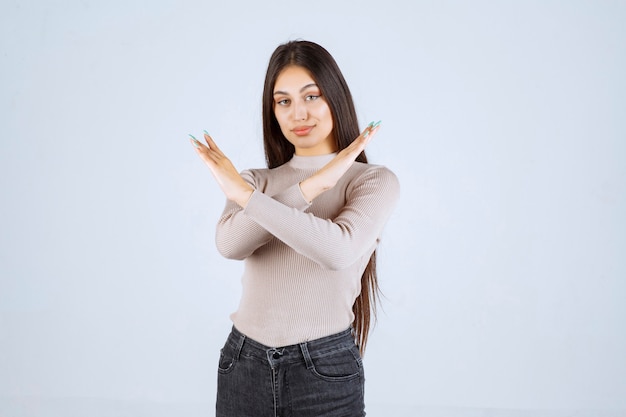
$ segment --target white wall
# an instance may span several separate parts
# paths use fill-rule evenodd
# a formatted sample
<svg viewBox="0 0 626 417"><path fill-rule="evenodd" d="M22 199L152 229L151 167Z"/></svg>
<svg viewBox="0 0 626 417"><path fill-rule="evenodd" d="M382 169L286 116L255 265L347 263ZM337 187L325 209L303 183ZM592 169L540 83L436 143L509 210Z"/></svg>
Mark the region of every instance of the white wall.
<svg viewBox="0 0 626 417"><path fill-rule="evenodd" d="M366 357L368 416L577 416L626 415L626 105L626 3L618 1L454 1L264 2L3 0L0 8L0 416L212 416L218 351L230 328L228 317L238 302L241 264L219 257L213 243L214 225L225 200L186 138L207 128L239 168L263 166L260 120L261 84L270 54L279 43L300 37L321 43L335 56L353 90L361 123L382 119L383 128L369 149L370 160L389 166L401 177L402 199L386 230L380 253L380 273L386 301Z"/></svg>

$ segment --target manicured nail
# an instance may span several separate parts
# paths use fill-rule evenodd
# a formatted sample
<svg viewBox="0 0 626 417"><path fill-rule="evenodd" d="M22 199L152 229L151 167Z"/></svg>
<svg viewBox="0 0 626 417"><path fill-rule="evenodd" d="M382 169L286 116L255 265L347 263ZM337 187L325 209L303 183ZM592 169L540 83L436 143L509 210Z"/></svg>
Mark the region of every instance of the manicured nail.
<svg viewBox="0 0 626 417"><path fill-rule="evenodd" d="M207 136L211 136L210 135L205 129L204 132Z"/></svg>
<svg viewBox="0 0 626 417"><path fill-rule="evenodd" d="M370 130L366 130L363 135L364 138L367 138L369 136L370 132Z"/></svg>
<svg viewBox="0 0 626 417"><path fill-rule="evenodd" d="M372 122L369 123L366 128L369 128L373 126L374 124L373 120Z"/></svg>
<svg viewBox="0 0 626 417"><path fill-rule="evenodd" d="M380 120L374 124L373 125L372 127L374 128L378 127L381 123L381 120Z"/></svg>
<svg viewBox="0 0 626 417"><path fill-rule="evenodd" d="M189 134L189 135L192 139L192 141L193 145L197 148L200 148L200 144L199 142L193 135Z"/></svg>

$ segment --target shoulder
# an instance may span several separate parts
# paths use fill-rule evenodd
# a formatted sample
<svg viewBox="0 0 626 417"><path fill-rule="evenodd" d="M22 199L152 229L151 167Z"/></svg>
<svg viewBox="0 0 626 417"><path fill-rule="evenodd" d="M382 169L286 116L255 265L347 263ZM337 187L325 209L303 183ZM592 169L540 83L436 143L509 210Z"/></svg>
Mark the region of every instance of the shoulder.
<svg viewBox="0 0 626 417"><path fill-rule="evenodd" d="M260 188L260 185L265 181L262 181L263 175L259 175L262 169L254 169L246 169L240 172L241 177L249 184L256 189Z"/></svg>
<svg viewBox="0 0 626 417"><path fill-rule="evenodd" d="M261 179L266 178L271 175L271 169L265 168L251 168L241 171L240 174L241 176L246 179L260 180Z"/></svg>
<svg viewBox="0 0 626 417"><path fill-rule="evenodd" d="M288 166L285 164L275 168L252 168L241 171L240 174L246 181L258 189L264 189L269 182L273 182L277 178L283 178L291 176L291 171Z"/></svg>

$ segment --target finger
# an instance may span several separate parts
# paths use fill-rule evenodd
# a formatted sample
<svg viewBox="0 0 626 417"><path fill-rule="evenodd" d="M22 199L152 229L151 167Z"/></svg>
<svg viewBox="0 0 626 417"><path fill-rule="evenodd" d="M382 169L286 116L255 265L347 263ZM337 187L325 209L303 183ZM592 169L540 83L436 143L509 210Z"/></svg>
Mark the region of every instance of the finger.
<svg viewBox="0 0 626 417"><path fill-rule="evenodd" d="M224 157L218 155L216 151L204 145L202 149L198 148L197 151L199 155L205 162L211 166L216 166L220 164L220 161L224 160Z"/></svg>
<svg viewBox="0 0 626 417"><path fill-rule="evenodd" d="M358 139L361 139L359 140L355 140L357 146L361 144L365 144L369 143L369 142L378 130L380 126L381 121L375 122L377 123L372 122L365 128L363 132Z"/></svg>
<svg viewBox="0 0 626 417"><path fill-rule="evenodd" d="M355 152L360 153L364 147L369 141L371 133L372 135L372 131L373 121L364 129L362 133L349 144L344 150L347 153L351 153Z"/></svg>
<svg viewBox="0 0 626 417"><path fill-rule="evenodd" d="M376 126L371 128L369 134L366 139L367 143L374 137L380 128L380 126Z"/></svg>
<svg viewBox="0 0 626 417"><path fill-rule="evenodd" d="M343 149L340 153L342 155L349 159L354 160L363 150L366 146L370 139L370 136L366 137L362 135L357 138L347 147Z"/></svg>
<svg viewBox="0 0 626 417"><path fill-rule="evenodd" d="M379 121L375 123L373 122L369 122L371 123L367 126L362 135L366 138L371 134L376 131L377 131L380 126L381 122L379 119Z"/></svg>
<svg viewBox="0 0 626 417"><path fill-rule="evenodd" d="M224 156L224 154L216 144L212 138L205 129L204 134L204 136L205 140L210 148L214 150L219 156Z"/></svg>
<svg viewBox="0 0 626 417"><path fill-rule="evenodd" d="M189 134L191 143L195 147L198 154L207 164L211 165L216 163L221 158L214 149L204 145L196 139L193 135Z"/></svg>
<svg viewBox="0 0 626 417"><path fill-rule="evenodd" d="M375 123L371 122L366 128L361 135L354 140L348 147L344 149L345 153L351 155L357 155L361 153L373 138L377 132L380 126L380 122Z"/></svg>
<svg viewBox="0 0 626 417"><path fill-rule="evenodd" d="M363 137L363 147L365 147L373 138L378 131L379 130L381 121L376 122L378 123L371 124L368 126L368 130L364 133Z"/></svg>
<svg viewBox="0 0 626 417"><path fill-rule="evenodd" d="M374 124L374 122L370 122L362 132L361 135L362 136L366 137L368 135L371 130L371 129Z"/></svg>
<svg viewBox="0 0 626 417"><path fill-rule="evenodd" d="M195 147L199 150L200 150L204 147L205 149L206 147L199 142L193 135L189 134L190 140L190 141L194 147Z"/></svg>

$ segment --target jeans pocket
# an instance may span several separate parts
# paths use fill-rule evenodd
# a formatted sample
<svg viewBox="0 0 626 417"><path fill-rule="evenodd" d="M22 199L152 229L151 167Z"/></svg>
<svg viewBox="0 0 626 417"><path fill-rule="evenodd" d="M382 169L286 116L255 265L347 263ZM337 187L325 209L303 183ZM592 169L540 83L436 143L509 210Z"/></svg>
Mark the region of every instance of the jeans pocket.
<svg viewBox="0 0 626 417"><path fill-rule="evenodd" d="M218 366L218 372L224 374L231 372L234 367L236 362L235 351L228 343L220 351L220 356Z"/></svg>
<svg viewBox="0 0 626 417"><path fill-rule="evenodd" d="M311 372L318 378L328 381L344 381L353 379L359 377L362 371L362 362L357 347L353 348L347 348L338 350L319 356L312 356L311 359L313 365Z"/></svg>

